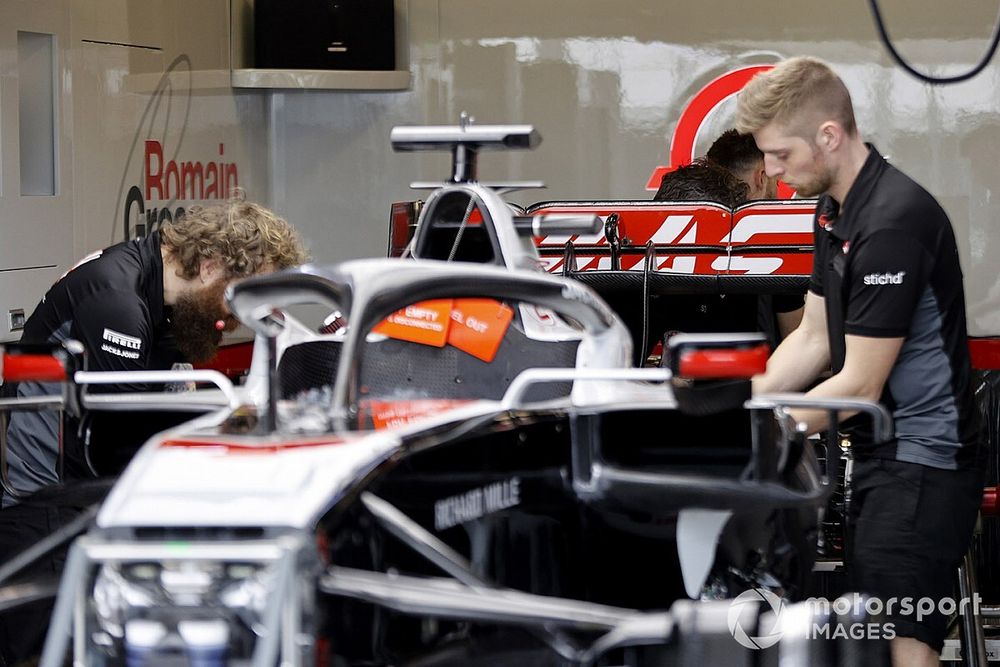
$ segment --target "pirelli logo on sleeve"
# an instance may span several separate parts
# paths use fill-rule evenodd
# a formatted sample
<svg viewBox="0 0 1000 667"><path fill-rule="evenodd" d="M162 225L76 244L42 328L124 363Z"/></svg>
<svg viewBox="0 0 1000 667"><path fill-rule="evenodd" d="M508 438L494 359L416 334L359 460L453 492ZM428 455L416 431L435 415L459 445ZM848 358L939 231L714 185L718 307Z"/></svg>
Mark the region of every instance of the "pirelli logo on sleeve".
<svg viewBox="0 0 1000 667"><path fill-rule="evenodd" d="M102 344L101 349L106 352L125 358L132 359L139 359L142 343L142 339L132 336L126 335L108 328L104 328L102 337L104 342Z"/></svg>

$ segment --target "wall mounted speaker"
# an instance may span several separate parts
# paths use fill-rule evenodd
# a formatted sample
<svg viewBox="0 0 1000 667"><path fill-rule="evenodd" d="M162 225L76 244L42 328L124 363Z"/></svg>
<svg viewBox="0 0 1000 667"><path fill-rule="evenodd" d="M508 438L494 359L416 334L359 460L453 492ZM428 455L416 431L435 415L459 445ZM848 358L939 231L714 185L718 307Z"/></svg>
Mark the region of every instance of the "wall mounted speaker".
<svg viewBox="0 0 1000 667"><path fill-rule="evenodd" d="M254 67L272 69L391 70L395 69L394 0L254 0Z"/></svg>

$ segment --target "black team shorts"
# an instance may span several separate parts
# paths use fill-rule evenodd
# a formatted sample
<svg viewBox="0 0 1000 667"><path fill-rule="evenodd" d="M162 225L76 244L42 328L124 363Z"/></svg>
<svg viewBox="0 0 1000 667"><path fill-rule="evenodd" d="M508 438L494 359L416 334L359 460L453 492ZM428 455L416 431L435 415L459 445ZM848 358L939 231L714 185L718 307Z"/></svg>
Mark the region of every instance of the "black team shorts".
<svg viewBox="0 0 1000 667"><path fill-rule="evenodd" d="M944 470L912 463L874 458L854 461L847 558L848 581L852 590L880 599L886 607L886 622L892 624L896 636L916 638L940 653L947 631L948 615L940 612L940 601L949 598L957 603L957 569L969 547L983 493L983 473L980 469ZM892 609L888 609L889 599L896 599ZM929 604L934 604L934 610L926 614Z"/></svg>

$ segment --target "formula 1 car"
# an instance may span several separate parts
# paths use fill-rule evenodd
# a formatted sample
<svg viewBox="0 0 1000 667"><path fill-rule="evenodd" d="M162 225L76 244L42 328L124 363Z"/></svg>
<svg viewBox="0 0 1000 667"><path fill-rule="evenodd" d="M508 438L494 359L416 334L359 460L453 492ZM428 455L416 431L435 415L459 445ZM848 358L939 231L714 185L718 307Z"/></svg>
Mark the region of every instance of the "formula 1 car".
<svg viewBox="0 0 1000 667"><path fill-rule="evenodd" d="M331 267L309 266L235 283L227 293L230 309L259 336L251 378L240 392L215 378L224 391L199 400L181 393L114 399L102 394L100 407L210 405L221 396L219 409L149 441L118 480L87 533L70 549L41 664L79 664L416 664L753 664L758 658L734 642L734 616L726 600L747 589L766 589L793 600L801 596L815 553L817 510L827 500L835 470L823 470L785 408L799 406L869 413L876 433L888 438L891 425L884 408L864 401L810 401L799 395L750 396L749 377L762 370L768 351L759 335L673 336L667 368L632 368L632 342L622 322L594 291L580 283L540 272L532 236L598 229L594 219L518 216L491 188L475 182L475 154L484 148L533 146L538 137L529 126L459 127L394 130L397 149L450 148L455 158L454 178L429 197L408 254L416 258L354 261ZM295 313L304 304L319 304L344 326L324 334ZM884 651L863 651L852 664L884 664ZM769 623L752 608L750 632ZM144 380L193 378L169 373Z"/></svg>

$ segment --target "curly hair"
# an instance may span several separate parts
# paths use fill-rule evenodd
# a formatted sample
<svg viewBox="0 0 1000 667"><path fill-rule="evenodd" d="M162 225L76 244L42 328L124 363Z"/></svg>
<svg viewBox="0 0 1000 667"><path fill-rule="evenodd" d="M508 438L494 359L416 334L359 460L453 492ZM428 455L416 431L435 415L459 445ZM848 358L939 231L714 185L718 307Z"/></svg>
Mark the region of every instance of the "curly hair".
<svg viewBox="0 0 1000 667"><path fill-rule="evenodd" d="M746 202L749 196L749 187L729 171L705 159L698 159L690 164L679 167L663 176L658 190L652 199L656 201L707 201L716 202L728 207L734 208Z"/></svg>
<svg viewBox="0 0 1000 667"><path fill-rule="evenodd" d="M171 258L178 264L181 276L188 279L198 276L202 260L215 259L220 261L229 277L236 278L299 265L308 260L308 256L296 231L283 219L261 205L232 198L228 203L206 207L193 206L174 222L160 228L161 242L167 249Z"/></svg>

